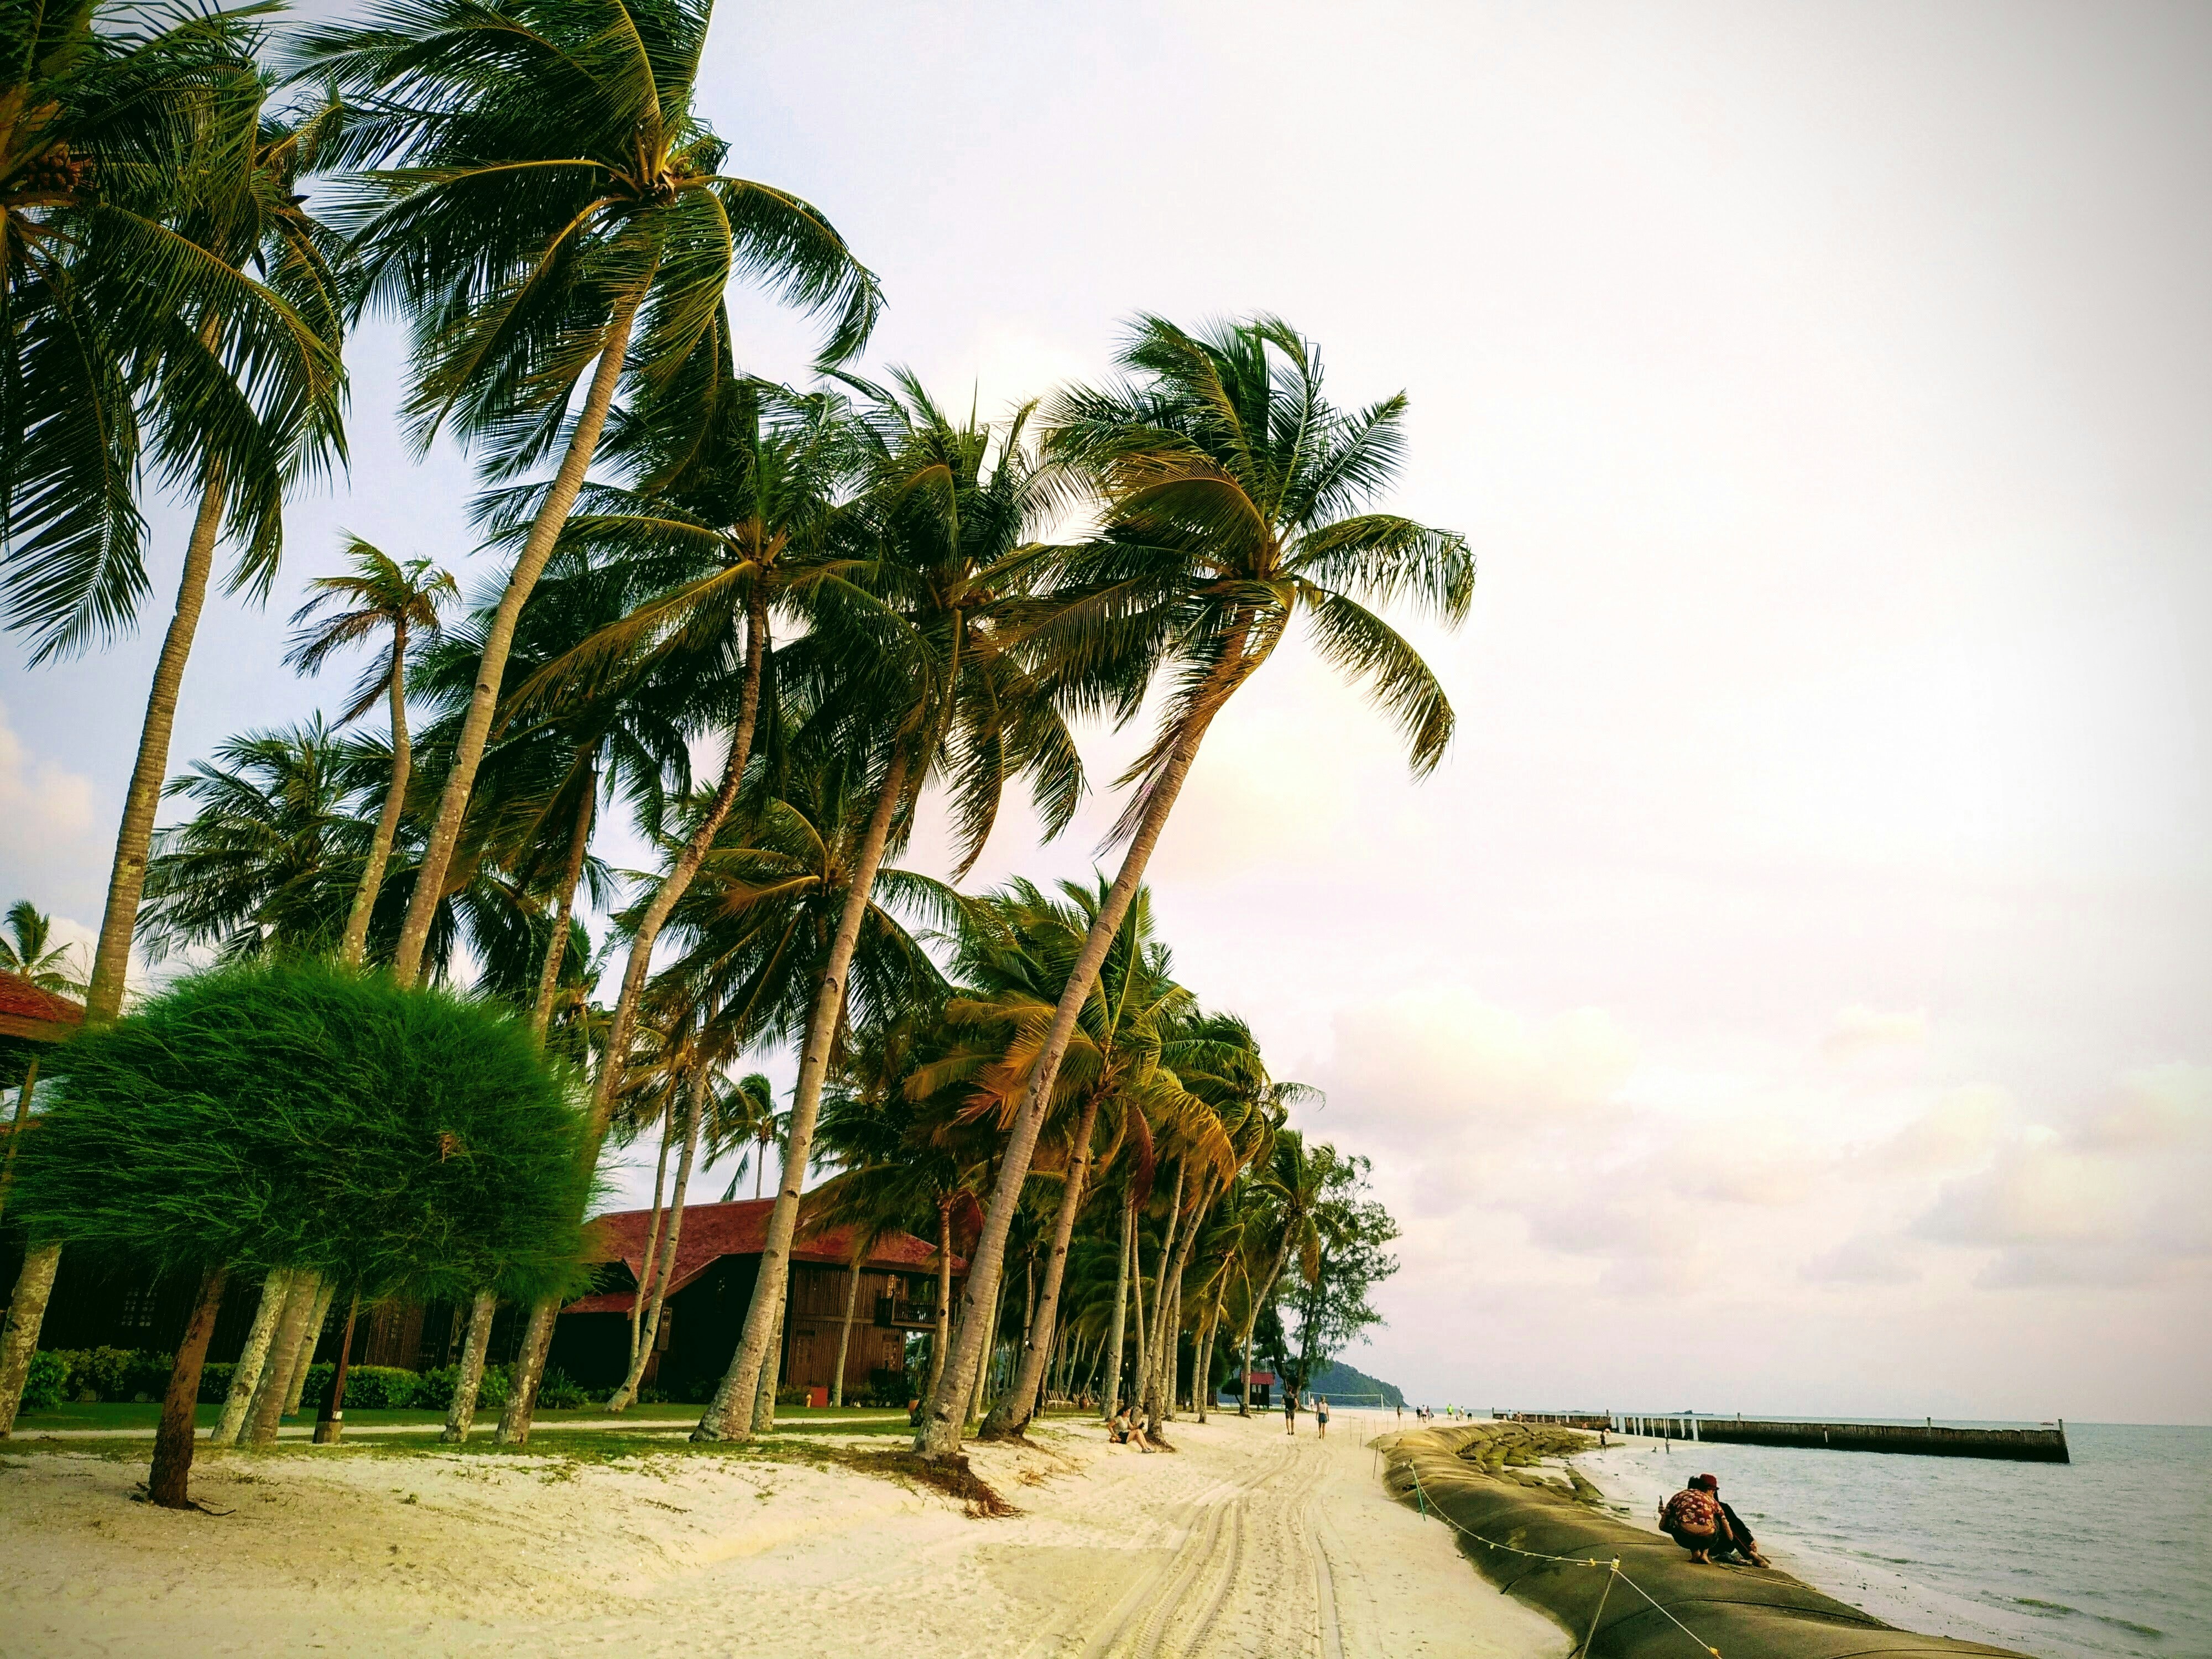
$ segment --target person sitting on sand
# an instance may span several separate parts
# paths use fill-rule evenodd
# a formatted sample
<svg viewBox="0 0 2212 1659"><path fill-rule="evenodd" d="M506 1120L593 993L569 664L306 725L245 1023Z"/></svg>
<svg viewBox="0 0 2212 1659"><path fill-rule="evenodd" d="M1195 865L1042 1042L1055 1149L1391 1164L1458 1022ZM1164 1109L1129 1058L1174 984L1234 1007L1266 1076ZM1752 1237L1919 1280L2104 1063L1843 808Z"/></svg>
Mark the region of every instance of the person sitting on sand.
<svg viewBox="0 0 2212 1659"><path fill-rule="evenodd" d="M1143 1419L1125 1405L1119 1409L1109 1425L1109 1440L1115 1444L1134 1444L1140 1452L1150 1453L1154 1449L1147 1438Z"/></svg>

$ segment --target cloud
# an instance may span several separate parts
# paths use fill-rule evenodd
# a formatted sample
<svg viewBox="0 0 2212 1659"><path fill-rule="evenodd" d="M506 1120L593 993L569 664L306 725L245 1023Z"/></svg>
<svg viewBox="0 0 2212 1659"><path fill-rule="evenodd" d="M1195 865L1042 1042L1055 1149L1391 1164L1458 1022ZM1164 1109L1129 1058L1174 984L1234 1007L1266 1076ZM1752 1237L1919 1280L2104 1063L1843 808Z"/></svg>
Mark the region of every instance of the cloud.
<svg viewBox="0 0 2212 1659"><path fill-rule="evenodd" d="M1801 1268L1801 1277L1816 1283L1867 1285L1895 1285L1915 1282L1922 1278L1921 1271L1896 1241L1869 1233L1862 1233L1813 1258Z"/></svg>
<svg viewBox="0 0 2212 1659"><path fill-rule="evenodd" d="M2006 1150L1990 1168L1947 1185L1914 1227L1918 1236L1944 1243L1996 1247L2070 1245L2108 1243L2119 1237L2124 1219L2134 1207L2122 1171L2109 1160L2081 1156L2058 1144L2045 1133Z"/></svg>
<svg viewBox="0 0 2212 1659"><path fill-rule="evenodd" d="M1929 1024L1925 1012L1893 1012L1852 1006L1839 1011L1821 1043L1822 1054L1833 1063L1847 1063L1865 1057L1902 1049L1917 1049L1927 1044Z"/></svg>
<svg viewBox="0 0 2212 1659"><path fill-rule="evenodd" d="M73 884L76 871L64 879L59 873L69 854L85 850L96 825L94 787L91 778L33 756L9 721L5 705L0 705L0 864L18 873L17 881L37 880L51 884ZM53 901L36 892L25 894L46 908Z"/></svg>
<svg viewBox="0 0 2212 1659"><path fill-rule="evenodd" d="M1977 1164L1991 1155L2005 1133L2014 1107L2009 1092L1993 1085L1978 1084L1949 1090L1918 1116L1870 1151L1870 1162L1887 1170L1932 1172Z"/></svg>
<svg viewBox="0 0 2212 1659"><path fill-rule="evenodd" d="M2116 1152L2149 1152L2206 1141L2212 1134L2212 1066L2175 1063L2133 1072L2123 1079L2112 1098L2090 1116L2076 1139L2083 1147Z"/></svg>

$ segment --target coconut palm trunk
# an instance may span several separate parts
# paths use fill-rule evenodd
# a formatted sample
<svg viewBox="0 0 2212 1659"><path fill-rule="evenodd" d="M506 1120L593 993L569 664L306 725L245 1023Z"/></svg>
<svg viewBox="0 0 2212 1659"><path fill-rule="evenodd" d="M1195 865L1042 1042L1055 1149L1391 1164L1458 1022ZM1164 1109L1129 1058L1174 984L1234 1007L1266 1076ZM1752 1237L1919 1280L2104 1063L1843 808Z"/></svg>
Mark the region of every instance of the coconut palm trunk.
<svg viewBox="0 0 2212 1659"><path fill-rule="evenodd" d="M405 710L404 672L407 652L407 626L404 615L396 617L388 692L392 751L392 771L364 868L351 905L341 943L340 959L348 965L358 965L365 957L368 933L395 840L411 774L411 745Z"/></svg>
<svg viewBox="0 0 2212 1659"><path fill-rule="evenodd" d="M1133 1390L1138 1401L1157 1421L1163 1414L1159 1407L1158 1380L1164 1330L1172 1322L1176 1311L1170 1289L1170 1272L1179 1233L1182 1194L1186 1173L1185 1163L1179 1159L1157 1265L1153 1313L1149 1334L1141 1340L1139 1369Z"/></svg>
<svg viewBox="0 0 2212 1659"><path fill-rule="evenodd" d="M121 1012L135 923L143 891L152 830L167 770L168 755L183 678L202 611L227 499L222 468L210 461L185 555L175 609L157 660L114 852L105 910L85 1001L85 1024L107 1024ZM0 1339L0 1437L11 1431L58 1266L61 1246L38 1243L27 1253L11 1297L5 1337Z"/></svg>
<svg viewBox="0 0 2212 1659"><path fill-rule="evenodd" d="M1144 1389L1146 1356L1146 1322L1140 1230L1133 1230L1130 1240L1131 1346L1128 1405L1133 1410L1141 1409ZM1117 1352L1115 1362L1118 1370L1122 1358Z"/></svg>
<svg viewBox="0 0 2212 1659"><path fill-rule="evenodd" d="M1240 1341L1244 1371L1239 1413L1243 1418L1250 1415L1253 1344L1257 1319L1286 1264L1291 1247L1291 1238L1287 1234L1263 1285L1255 1288L1247 1311Z"/></svg>
<svg viewBox="0 0 2212 1659"><path fill-rule="evenodd" d="M429 933L445 885L489 736L519 617L544 568L583 485L613 401L636 311L634 300L615 311L588 390L562 461L519 555L485 637L475 684L395 951L393 975L401 985L412 985L419 977Z"/></svg>
<svg viewBox="0 0 2212 1659"><path fill-rule="evenodd" d="M535 1399L560 1306L559 1297L547 1297L533 1302L520 1342L495 1439L500 1445L526 1445L534 1412Z"/></svg>
<svg viewBox="0 0 2212 1659"><path fill-rule="evenodd" d="M312 1358L313 1344L307 1329L321 1288L318 1275L304 1270L294 1275L280 1318L271 1357L257 1386L243 1440L254 1447L274 1445L282 1418L285 1413L296 1373L302 1377Z"/></svg>
<svg viewBox="0 0 2212 1659"><path fill-rule="evenodd" d="M441 1438L445 1443L465 1443L471 1429L483 1375L490 1332L495 1314L497 1299L495 1292L487 1289L477 1293L471 1304L459 1374Z"/></svg>
<svg viewBox="0 0 2212 1659"><path fill-rule="evenodd" d="M653 943L698 870L738 796L757 723L764 656L771 643L765 599L756 593L749 602L747 660L739 713L718 793L641 916L610 1028L586 1127L586 1158L594 1164L611 1110L622 1056L627 1054L649 968ZM557 1302L546 1298L533 1306L516 1366L515 1381L499 1430L500 1444L526 1443L535 1395L558 1313ZM881 862L881 837L878 837L876 862Z"/></svg>
<svg viewBox="0 0 2212 1659"><path fill-rule="evenodd" d="M653 950L668 919L690 887L738 799L757 729L766 653L770 647L769 618L761 582L756 581L748 599L746 659L738 716L732 732L723 774L717 793L640 917L607 1037L607 1053L617 1057L627 1054L650 970ZM593 1148L604 1133L619 1075L618 1065L602 1069L593 1097L590 1126Z"/></svg>
<svg viewBox="0 0 2212 1659"><path fill-rule="evenodd" d="M1117 1257L1117 1273L1109 1329L1102 1347L1103 1363L1100 1398L1102 1417L1110 1420L1120 1407L1120 1358L1125 1340L1130 1274L1129 1268L1134 1211L1133 1189L1122 1203L1121 1248Z"/></svg>
<svg viewBox="0 0 2212 1659"><path fill-rule="evenodd" d="M15 1158L35 1090L40 1066L40 1058L34 1054L28 1061L24 1079L19 1090L15 1110L12 1119L4 1160L0 1160L0 1214L4 1214L6 1196L13 1180Z"/></svg>
<svg viewBox="0 0 2212 1659"><path fill-rule="evenodd" d="M987 1437L1020 1434L1034 1414L1048 1356L1053 1348L1058 1306L1075 1222L1085 1199L1091 1160L1091 1141L1100 1103L1096 1090L1087 1092L1072 1146L1073 1152L1057 1209L1036 1322L1024 1351L1020 1372L1001 1406L983 1425Z"/></svg>
<svg viewBox="0 0 2212 1659"><path fill-rule="evenodd" d="M216 1267L205 1271L191 1318L173 1364L155 1440L148 1486L148 1498L156 1505L173 1509L191 1508L187 1485L194 1450L196 1408L201 1376L228 1276L226 1268Z"/></svg>
<svg viewBox="0 0 2212 1659"><path fill-rule="evenodd" d="M634 1293L629 1318L629 1358L634 1363L639 1352L642 1310L657 1262L664 1216L662 1205L672 1125L664 1114L657 1161L647 1239Z"/></svg>
<svg viewBox="0 0 2212 1659"><path fill-rule="evenodd" d="M59 1243L34 1243L27 1250L13 1292L4 1334L0 1334L0 1440L9 1437L21 1402L31 1358L36 1350L40 1329L63 1250Z"/></svg>
<svg viewBox="0 0 2212 1659"><path fill-rule="evenodd" d="M974 1346L983 1339L981 1310L994 1307L1004 1263L1005 1245L1060 1068L1082 1012L1212 719L1248 672L1238 629L1237 643L1218 663L1150 789L1125 858L1066 981L1014 1119L963 1291L953 1370L956 1374L972 1363ZM926 1408L915 1447L924 1456L944 1459L957 1453L963 1436L957 1406L940 1387Z"/></svg>
<svg viewBox="0 0 2212 1659"><path fill-rule="evenodd" d="M902 744L891 758L854 862L850 885L812 1008L793 1103L782 1182L771 1212L751 1308L732 1365L694 1431L693 1438L705 1442L732 1437L732 1407L754 1394L775 1328L777 1291L787 1266L798 1219L799 1194L811 1158L814 1127L837 1029L842 1015L848 976L887 842L891 819L904 794L908 758Z"/></svg>
<svg viewBox="0 0 2212 1659"><path fill-rule="evenodd" d="M842 1408L844 1404L844 1382L849 1350L849 1340L856 1310L861 1279L862 1258L857 1254L850 1265L848 1287L830 1402L833 1407Z"/></svg>
<svg viewBox="0 0 2212 1659"><path fill-rule="evenodd" d="M322 1278L318 1285L300 1346L295 1351L290 1367L283 1415L295 1416L300 1409L308 1373L335 1295L336 1281Z"/></svg>
<svg viewBox="0 0 2212 1659"><path fill-rule="evenodd" d="M254 1319L234 1370L223 1413L210 1438L211 1445L234 1446L246 1422L257 1387L265 1369L293 1276L288 1269L270 1271L262 1285Z"/></svg>
<svg viewBox="0 0 2212 1659"><path fill-rule="evenodd" d="M587 759L580 802L560 878L552 927L532 1007L532 1030L542 1042L548 1029L560 974L568 950L574 901L586 858L595 812L598 782L597 764Z"/></svg>
<svg viewBox="0 0 2212 1659"><path fill-rule="evenodd" d="M667 1239L653 1283L641 1338L623 1383L608 1402L607 1410L620 1413L632 1404L653 1350L669 1286L673 1277L684 1220L687 1191L703 1123L712 1070L702 1062L696 1066L690 1083L689 1110L675 1184L672 1196Z"/></svg>
<svg viewBox="0 0 2212 1659"><path fill-rule="evenodd" d="M939 1200L938 1284L929 1377L925 1394L934 1390L943 1372L949 1345L951 1269L951 1200L949 1196Z"/></svg>

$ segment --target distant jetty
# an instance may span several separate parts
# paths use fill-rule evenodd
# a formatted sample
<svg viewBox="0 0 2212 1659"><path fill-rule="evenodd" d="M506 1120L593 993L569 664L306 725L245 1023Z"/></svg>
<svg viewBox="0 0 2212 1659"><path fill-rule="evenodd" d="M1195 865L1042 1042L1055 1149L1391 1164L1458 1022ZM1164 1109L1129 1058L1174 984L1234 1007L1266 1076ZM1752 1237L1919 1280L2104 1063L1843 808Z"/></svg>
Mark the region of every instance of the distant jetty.
<svg viewBox="0 0 2212 1659"><path fill-rule="evenodd" d="M2063 1421L2051 1428L1995 1429L1864 1423L1830 1423L1762 1420L1682 1414L1516 1412L1493 1410L1493 1416L1504 1420L1633 1434L1695 1442L2063 1463L2071 1462Z"/></svg>

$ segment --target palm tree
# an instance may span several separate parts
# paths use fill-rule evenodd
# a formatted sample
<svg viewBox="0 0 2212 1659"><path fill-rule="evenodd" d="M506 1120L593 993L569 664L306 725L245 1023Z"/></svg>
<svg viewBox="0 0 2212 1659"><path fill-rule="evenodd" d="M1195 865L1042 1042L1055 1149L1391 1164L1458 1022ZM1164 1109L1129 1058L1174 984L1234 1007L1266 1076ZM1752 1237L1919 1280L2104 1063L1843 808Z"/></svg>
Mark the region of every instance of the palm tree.
<svg viewBox="0 0 2212 1659"><path fill-rule="evenodd" d="M383 670L366 672L354 688L353 701L339 717L341 726L359 719L380 695L388 698L392 761L391 780L339 945L339 960L351 966L363 960L372 911L380 890L411 776L411 752L407 727L405 678L411 632L426 641L436 639L440 629L439 605L459 592L453 576L420 557L401 563L357 536L348 538L346 550L354 568L348 573L316 578L308 584L313 596L293 615L297 634L287 660L302 672L314 673L334 652L389 629L392 641ZM318 617L328 606L333 613Z"/></svg>
<svg viewBox="0 0 2212 1659"><path fill-rule="evenodd" d="M15 901L6 912L3 932L0 932L0 970L25 978L41 990L67 997L82 997L84 990L77 945L52 944L51 918L27 898Z"/></svg>
<svg viewBox="0 0 2212 1659"><path fill-rule="evenodd" d="M1062 1061L1097 976L1209 726L1302 616L1324 657L1364 688L1405 735L1417 775L1438 763L1453 732L1453 711L1430 668L1365 602L1404 599L1453 624L1472 603L1474 562L1462 537L1393 514L1361 511L1395 476L1403 453L1403 395L1348 413L1326 402L1318 351L1283 322L1267 317L1195 334L1151 316L1140 318L1120 359L1128 376L1116 386L1066 391L1053 405L1048 452L1095 489L1103 503L1103 532L1066 555L1055 607L1036 624L1032 649L1096 707L1133 717L1156 674L1170 674L1172 688L1155 740L1122 781L1136 786L1115 834L1128 836L1121 866L1060 999L1011 1131L964 1291L955 1372L974 1366L1003 1267L1005 1243ZM962 1431L952 1389L941 1385L927 1407L915 1447L933 1458L957 1454Z"/></svg>
<svg viewBox="0 0 2212 1659"><path fill-rule="evenodd" d="M197 811L189 821L155 832L137 933L149 957L158 962L190 947L210 947L223 962L330 949L330 927L353 890L374 831L349 805L372 766L318 715L291 729L248 732L217 744L212 759L196 763L167 786L164 796L191 802Z"/></svg>
<svg viewBox="0 0 2212 1659"><path fill-rule="evenodd" d="M295 51L295 72L325 81L357 106L331 161L354 167L352 227L365 257L364 298L407 313L415 326L415 382L406 410L422 444L450 421L464 440L487 447L493 471L511 477L560 448L559 465L518 552L484 643L483 665L448 772L394 963L403 981L418 974L433 913L488 738L514 629L581 489L624 374L642 394L667 385L716 344L725 289L741 274L765 281L786 300L834 318L824 357L840 360L861 346L880 307L877 283L817 210L784 191L723 173L726 149L697 113L694 95L712 4L691 0L386 0L366 23L307 30ZM589 369L589 384L571 419L573 396Z"/></svg>
<svg viewBox="0 0 2212 1659"><path fill-rule="evenodd" d="M783 1178L765 1238L762 1272L732 1366L695 1433L702 1440L747 1432L732 1407L754 1395L781 1316L780 1299L820 1101L846 1012L847 981L876 876L898 819L902 838L920 791L940 775L951 798L962 874L980 853L1007 784L1026 775L1048 836L1071 817L1081 787L1081 767L1065 724L1041 684L1003 644L1002 631L1036 608L1030 583L1036 560L1026 536L1050 501L1024 435L1025 410L1000 433L985 422L951 420L910 376L902 374L890 392L851 382L867 396L876 556L854 582L817 593L810 637L787 656L829 744L874 758L873 805L832 945L816 984L800 1050Z"/></svg>
<svg viewBox="0 0 2212 1659"><path fill-rule="evenodd" d="M1164 1046L1171 1026L1194 1006L1190 994L1174 981L1169 953L1152 933L1149 894L1140 891L1115 937L1057 1080L1060 1191L1048 1228L1042 1282L1016 1379L985 1425L992 1436L1020 1432L1032 1415L1054 1341L1060 1291L1078 1214L1085 1202L1100 1114L1164 1115L1176 1109L1185 1092ZM990 1115L1000 1129L1018 1103L1051 1013L1106 890L1103 879L1090 888L1065 882L1058 902L1024 882L971 907L956 970L975 992L947 1006L947 1023L969 1037L968 1042L916 1077L916 1087L929 1087L960 1076L970 1083L970 1112Z"/></svg>
<svg viewBox="0 0 2212 1659"><path fill-rule="evenodd" d="M140 463L149 434L167 443L179 435L159 375L167 329L128 288L140 276L221 313L223 275L178 258L175 221L204 167L222 168L241 134L251 137L258 100L253 10L172 9L98 15L97 0L64 0L29 11L12 10L0 72L0 530L9 563L0 589L9 626L33 633L39 659L77 648L130 623L145 591ZM256 295L233 319L266 339L278 313Z"/></svg>
<svg viewBox="0 0 2212 1659"><path fill-rule="evenodd" d="M1326 1194L1332 1152L1328 1146L1309 1149L1298 1132L1285 1129L1276 1135L1271 1156L1259 1182L1260 1191L1273 1212L1273 1226L1277 1241L1273 1258L1263 1275L1252 1287L1240 1340L1243 1375L1239 1415L1249 1417L1254 1332L1261 1311L1271 1304L1283 1271L1295 1252L1303 1279L1310 1283L1319 1274L1322 1238L1316 1218Z"/></svg>
<svg viewBox="0 0 2212 1659"><path fill-rule="evenodd" d="M610 448L641 461L649 483L641 489L593 489L568 527L568 539L634 568L641 562L663 577L644 601L532 677L517 693L518 705L619 675L703 660L706 679L732 657L743 665L720 786L696 817L636 922L613 1018L613 1043L620 1050L635 1020L659 937L732 809L750 762L771 647L773 612L812 587L837 579L838 496L854 473L855 452L842 398L799 396L726 373L717 375L703 422L695 404L654 409L616 434ZM594 1092L593 1116L604 1120L611 1082L603 1071Z"/></svg>
<svg viewBox="0 0 2212 1659"><path fill-rule="evenodd" d="M752 1073L739 1079L732 1089L721 1121L721 1132L710 1139L709 1166L732 1151L738 1154L721 1202L732 1202L747 1172L754 1175L756 1202L760 1199L771 1152L780 1151L787 1137L788 1114L775 1109L772 1085L764 1073Z"/></svg>

